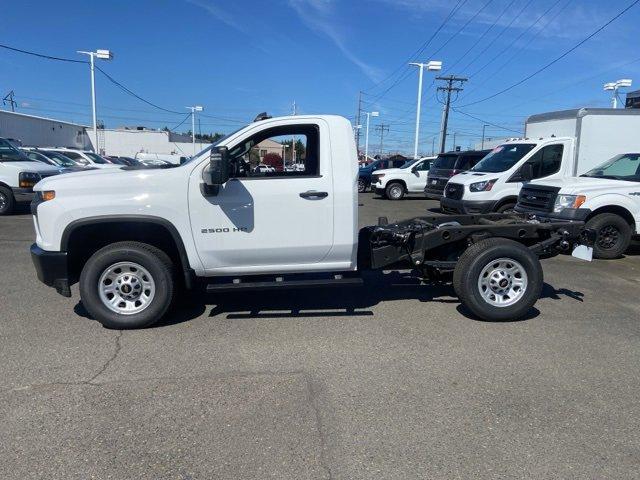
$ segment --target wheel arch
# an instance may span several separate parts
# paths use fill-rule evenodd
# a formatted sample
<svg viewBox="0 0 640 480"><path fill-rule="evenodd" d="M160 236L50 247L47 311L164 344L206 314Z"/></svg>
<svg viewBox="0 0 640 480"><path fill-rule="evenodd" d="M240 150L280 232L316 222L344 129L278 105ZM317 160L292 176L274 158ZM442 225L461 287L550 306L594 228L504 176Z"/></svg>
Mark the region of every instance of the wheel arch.
<svg viewBox="0 0 640 480"><path fill-rule="evenodd" d="M518 196L507 196L496 203L493 210L496 211L503 206L507 204L517 204L518 198Z"/></svg>
<svg viewBox="0 0 640 480"><path fill-rule="evenodd" d="M407 192L407 186L406 182L402 179L398 178L394 178L387 180L387 181L385 185L385 189L390 185L395 184L393 183L398 183L402 185L405 191L406 194Z"/></svg>
<svg viewBox="0 0 640 480"><path fill-rule="evenodd" d="M176 227L169 220L159 217L140 215L125 215L113 216L109 215L85 218L73 221L65 227L61 238L60 247L61 251L67 252L70 274L77 279L84 263L95 251L109 244L120 241L138 241L152 245L164 251L176 264L183 272L185 285L188 289L193 287L195 274L190 265L186 249L182 238Z"/></svg>
<svg viewBox="0 0 640 480"><path fill-rule="evenodd" d="M586 221L591 219L600 214L606 213L610 213L615 214L625 219L630 226L634 229L636 228L636 223L634 218L631 212L626 208L622 206L618 205L606 205L595 209L587 216Z"/></svg>

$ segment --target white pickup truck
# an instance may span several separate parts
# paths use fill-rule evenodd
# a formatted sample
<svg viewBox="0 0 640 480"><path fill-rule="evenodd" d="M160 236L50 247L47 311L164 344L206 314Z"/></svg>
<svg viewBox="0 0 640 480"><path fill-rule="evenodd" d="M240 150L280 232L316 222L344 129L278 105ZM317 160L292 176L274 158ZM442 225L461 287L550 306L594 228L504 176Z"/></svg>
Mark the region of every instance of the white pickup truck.
<svg viewBox="0 0 640 480"><path fill-rule="evenodd" d="M578 177L571 177L554 180L535 180L524 185L520 193L516 211L547 218L581 220L586 222L586 227L596 232L596 239L593 253L595 258L610 259L619 257L627 250L634 235L640 234L640 153L629 153L618 155Z"/></svg>
<svg viewBox="0 0 640 480"><path fill-rule="evenodd" d="M33 160L29 158L6 139L0 138L0 216L11 214L19 203L30 203L34 196L33 186L43 178L61 173L62 169Z"/></svg>
<svg viewBox="0 0 640 480"><path fill-rule="evenodd" d="M419 217L391 224L380 218L378 225L358 229L357 153L350 123L340 116L263 117L226 137L183 164L161 169L122 167L117 170L97 170L42 180L36 186L37 196L31 205L37 240L30 250L39 279L65 296L71 296L70 286L78 281L82 302L91 315L110 328L137 328L155 323L167 312L178 286L206 286L207 291L220 292L241 288L301 287L361 283L360 270L409 268L425 278L452 270L455 291L470 311L483 319L502 320L523 316L539 297L542 287L542 269L537 255L569 251L574 244L590 242L581 222L534 222L517 215ZM258 145L266 139L282 142L294 137L305 147L298 157L304 171L256 172L251 163L256 162Z"/></svg>
<svg viewBox="0 0 640 480"><path fill-rule="evenodd" d="M401 200L406 194L417 193L422 194L426 184L428 172L435 157L424 157L417 160L413 160L407 161L404 165L399 168L383 169L375 171L372 175L371 186L375 193L390 200Z"/></svg>

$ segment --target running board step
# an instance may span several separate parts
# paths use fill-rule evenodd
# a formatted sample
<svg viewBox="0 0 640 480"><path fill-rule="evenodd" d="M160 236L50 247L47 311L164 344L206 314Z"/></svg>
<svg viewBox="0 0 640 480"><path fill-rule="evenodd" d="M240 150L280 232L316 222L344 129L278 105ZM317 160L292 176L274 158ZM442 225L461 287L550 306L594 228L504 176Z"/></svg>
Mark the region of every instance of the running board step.
<svg viewBox="0 0 640 480"><path fill-rule="evenodd" d="M227 281L211 283L206 285L206 289L207 293L242 290L266 290L284 288L306 288L336 286L354 286L363 285L363 279L358 276L347 276L337 275L330 278L306 278L288 279L282 276L270 277L267 279L262 280L239 278L234 278Z"/></svg>

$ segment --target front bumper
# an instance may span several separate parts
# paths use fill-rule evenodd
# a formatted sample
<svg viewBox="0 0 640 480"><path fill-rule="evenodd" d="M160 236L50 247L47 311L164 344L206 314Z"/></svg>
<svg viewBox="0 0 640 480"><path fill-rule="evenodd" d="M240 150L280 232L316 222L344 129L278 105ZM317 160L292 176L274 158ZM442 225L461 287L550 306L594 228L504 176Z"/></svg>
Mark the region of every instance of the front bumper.
<svg viewBox="0 0 640 480"><path fill-rule="evenodd" d="M559 212L542 212L524 209L516 204L515 211L519 213L523 213L535 216L540 219L552 221L585 221L592 210L585 208L580 208L576 209L570 208L566 208Z"/></svg>
<svg viewBox="0 0 640 480"><path fill-rule="evenodd" d="M16 202L31 202L35 195L35 193L32 188L12 188L12 192Z"/></svg>
<svg viewBox="0 0 640 480"><path fill-rule="evenodd" d="M441 197L440 201L441 203L441 209L446 213L469 214L484 214L493 212L496 205L496 200L480 201L458 200L445 197Z"/></svg>
<svg viewBox="0 0 640 480"><path fill-rule="evenodd" d="M442 199L443 195L443 192L437 192L424 190L424 192L425 198L433 200L438 200Z"/></svg>
<svg viewBox="0 0 640 480"><path fill-rule="evenodd" d="M37 244L32 244L30 250L32 259L37 275L38 279L46 285L55 288L57 292L66 297L71 296L67 256L67 252L50 251L46 251L37 246Z"/></svg>

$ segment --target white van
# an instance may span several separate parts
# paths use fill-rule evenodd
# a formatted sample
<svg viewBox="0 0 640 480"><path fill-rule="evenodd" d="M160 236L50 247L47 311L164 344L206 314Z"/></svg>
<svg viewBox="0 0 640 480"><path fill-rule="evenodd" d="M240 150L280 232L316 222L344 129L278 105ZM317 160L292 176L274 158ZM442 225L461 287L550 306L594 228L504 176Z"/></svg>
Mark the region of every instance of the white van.
<svg viewBox="0 0 640 480"><path fill-rule="evenodd" d="M442 210L446 212L470 214L512 211L523 183L522 170L523 164L531 164L534 179L555 180L582 175L600 164L605 160L621 153L640 151L640 110L624 109L584 109L561 111L532 116L526 121L526 138L509 141L497 147L472 169L455 176L448 182L441 203Z"/></svg>

